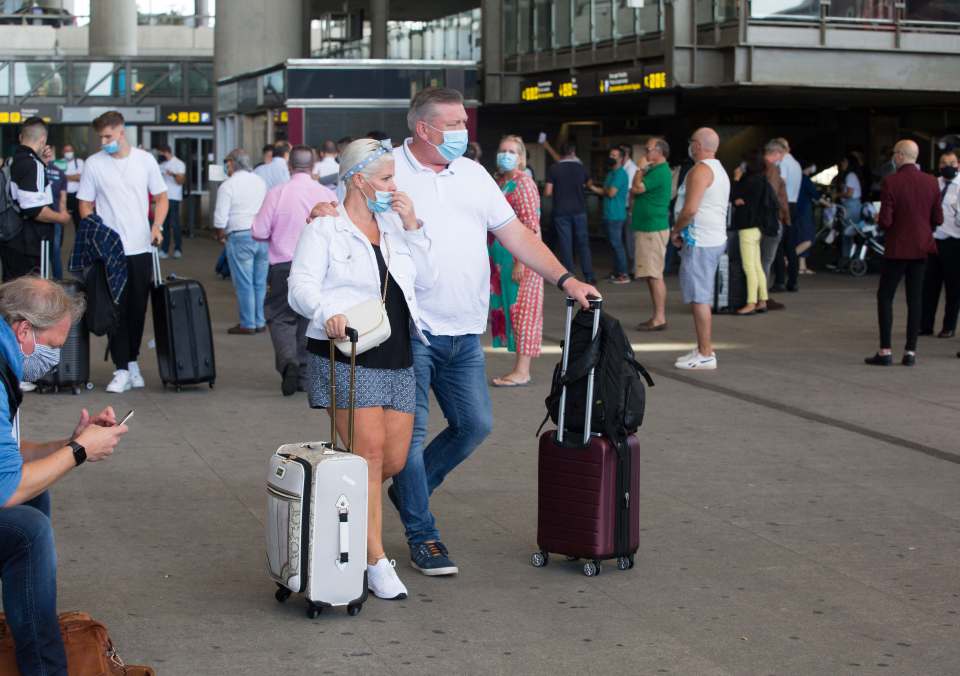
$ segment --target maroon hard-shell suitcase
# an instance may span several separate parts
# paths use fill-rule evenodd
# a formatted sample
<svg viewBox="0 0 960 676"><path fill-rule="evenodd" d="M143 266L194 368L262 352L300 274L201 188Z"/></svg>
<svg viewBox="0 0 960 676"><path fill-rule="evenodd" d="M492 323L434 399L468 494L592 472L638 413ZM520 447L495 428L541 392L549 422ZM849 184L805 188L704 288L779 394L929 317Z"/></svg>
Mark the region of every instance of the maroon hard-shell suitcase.
<svg viewBox="0 0 960 676"><path fill-rule="evenodd" d="M640 443L636 435L629 435L623 449L618 449L617 443L605 436L590 433L592 401L587 402L583 437L566 435L564 424L566 390L562 395L557 430L544 431L539 442L538 483L538 526L537 543L540 550L532 555L532 565L539 567L547 565L550 553L565 555L570 559L588 559L583 568L584 575L593 576L600 573L602 560L615 558L619 569L625 570L634 566L634 555L639 546L639 463ZM565 374L569 361L568 351L574 303L568 299L564 346L561 368ZM599 329L600 301L594 301L594 337ZM588 374L587 396L593 400L593 371Z"/></svg>

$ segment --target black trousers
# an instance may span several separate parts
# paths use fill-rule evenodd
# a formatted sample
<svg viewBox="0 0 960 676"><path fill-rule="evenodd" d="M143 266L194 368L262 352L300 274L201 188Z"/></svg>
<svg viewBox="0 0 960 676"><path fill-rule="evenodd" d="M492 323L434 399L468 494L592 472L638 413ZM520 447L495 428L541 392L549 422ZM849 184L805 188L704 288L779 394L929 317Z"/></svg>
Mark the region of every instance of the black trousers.
<svg viewBox="0 0 960 676"><path fill-rule="evenodd" d="M798 288L799 266L799 258L796 252L796 247L794 243L793 230L797 223L797 203L790 203L789 208L791 220L791 226L784 226L778 250L774 262L774 285L783 286L785 279L787 289L794 289Z"/></svg>
<svg viewBox="0 0 960 676"><path fill-rule="evenodd" d="M892 340L893 302L901 278L905 278L907 309L907 335L905 351L915 351L920 328L923 281L926 259L904 260L884 259L881 266L880 280L877 295L880 342L881 349L891 349Z"/></svg>
<svg viewBox="0 0 960 676"><path fill-rule="evenodd" d="M108 337L109 348L116 369L128 369L128 362L137 361L144 331L145 319L152 282L152 253L144 253L127 257L128 279L119 304L119 319L117 327Z"/></svg>
<svg viewBox="0 0 960 676"><path fill-rule="evenodd" d="M960 311L960 239L949 238L942 240L936 240L937 252L928 257L924 280L921 331L925 333L933 333L941 291L945 287L946 294L945 309L942 326L942 331L956 331Z"/></svg>
<svg viewBox="0 0 960 676"><path fill-rule="evenodd" d="M2 281L5 282L24 276L31 274L39 274L41 261L40 256L33 256L27 255L12 247L0 245L0 263L2 263Z"/></svg>

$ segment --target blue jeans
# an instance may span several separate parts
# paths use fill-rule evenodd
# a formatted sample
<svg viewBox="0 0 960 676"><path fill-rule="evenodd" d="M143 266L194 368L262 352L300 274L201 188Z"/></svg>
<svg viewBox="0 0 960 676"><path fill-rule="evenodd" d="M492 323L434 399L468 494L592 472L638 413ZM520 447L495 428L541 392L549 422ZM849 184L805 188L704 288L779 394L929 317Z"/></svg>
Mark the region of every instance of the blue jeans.
<svg viewBox="0 0 960 676"><path fill-rule="evenodd" d="M182 241L180 217L180 211L181 201L177 200L169 200L169 209L163 224L162 232L163 236L163 240L161 245L163 252L169 252L171 240L171 230L173 235L174 250L178 251L182 251Z"/></svg>
<svg viewBox="0 0 960 676"><path fill-rule="evenodd" d="M559 259L568 271L574 272L574 250L576 250L585 279L592 281L594 277L587 225L587 217L585 213L570 215L554 215L553 219Z"/></svg>
<svg viewBox="0 0 960 676"><path fill-rule="evenodd" d="M28 502L14 507L0 508L0 578L2 582L3 606L16 648L16 660L21 674L67 675L66 657L59 627L56 604L56 553L50 516L50 495L45 492Z"/></svg>
<svg viewBox="0 0 960 676"><path fill-rule="evenodd" d="M413 336L412 343L417 392L416 410L413 434L406 465L394 479L401 506L400 514L409 544L440 540L439 532L429 506L429 498L449 473L469 456L491 432L493 423L492 406L487 386L484 354L478 335L450 336L437 336L426 334L431 346L426 346ZM429 394L431 387L448 425L425 448L430 404Z"/></svg>
<svg viewBox="0 0 960 676"><path fill-rule="evenodd" d="M254 240L250 230L229 233L225 249L238 301L240 324L243 328L253 329L265 326L264 307L267 276L269 267L267 243Z"/></svg>
<svg viewBox="0 0 960 676"><path fill-rule="evenodd" d="M615 274L620 275L628 274L626 253L623 240L623 233L625 220L615 220L603 219L603 225L614 253Z"/></svg>
<svg viewBox="0 0 960 676"><path fill-rule="evenodd" d="M63 235L63 225L60 223L54 223L54 237L51 243L51 254L52 262L51 271L53 279L60 280L63 278L63 271L62 266L61 251Z"/></svg>

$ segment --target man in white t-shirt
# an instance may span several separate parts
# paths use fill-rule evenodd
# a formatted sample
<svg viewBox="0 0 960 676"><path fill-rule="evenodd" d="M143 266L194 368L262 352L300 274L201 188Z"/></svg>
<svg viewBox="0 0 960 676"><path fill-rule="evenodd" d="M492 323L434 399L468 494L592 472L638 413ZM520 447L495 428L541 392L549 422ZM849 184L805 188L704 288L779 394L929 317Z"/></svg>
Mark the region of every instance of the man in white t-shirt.
<svg viewBox="0 0 960 676"><path fill-rule="evenodd" d="M62 147L62 154L64 162L64 171L67 181L67 209L75 223L79 223L79 218L76 194L78 190L84 164L83 160L76 157L74 146L68 143Z"/></svg>
<svg viewBox="0 0 960 676"><path fill-rule="evenodd" d="M336 143L331 140L326 140L318 151L320 159L315 164L313 170L314 178L320 182L324 186L334 189L339 179L339 173L338 152Z"/></svg>
<svg viewBox="0 0 960 676"><path fill-rule="evenodd" d="M167 187L167 192L169 207L167 215L163 225L163 240L160 250L160 258L166 260L171 243L173 245L173 258L178 259L182 257L182 239L180 218L183 195L183 186L186 180L186 164L174 155L171 147L167 144L161 144L155 148L162 160L159 165L160 170Z"/></svg>
<svg viewBox="0 0 960 676"><path fill-rule="evenodd" d="M459 572L442 542L430 506L430 496L448 475L480 445L493 428L493 413L487 386L484 354L480 339L487 326L490 289L490 268L487 250L488 232L523 263L586 307L588 294L599 296L595 288L574 278L532 231L519 221L494 180L481 165L462 156L468 144L467 117L461 93L452 89L426 88L414 97L407 118L412 136L394 151L397 188L410 196L428 231L440 269L438 281L431 290L419 291L417 299L429 346L412 340L417 404L412 442L404 470L395 477L388 493L400 512L410 549L412 566L426 575L450 575ZM447 421L447 428L426 445L431 388ZM312 215L330 215L335 211L323 203L315 208Z"/></svg>
<svg viewBox="0 0 960 676"><path fill-rule="evenodd" d="M94 120L93 127L103 149L87 159L77 195L81 219L96 211L105 225L120 234L127 260L128 279L120 299L118 324L109 336L109 347L115 366L113 378L107 388L107 392L120 393L145 386L137 361L144 329L145 318L152 280L152 246L161 244L163 237L161 228L168 211L167 187L154 156L150 153L130 146L125 134L123 115L116 111L108 111ZM151 225L147 216L151 194L155 198L154 221Z"/></svg>

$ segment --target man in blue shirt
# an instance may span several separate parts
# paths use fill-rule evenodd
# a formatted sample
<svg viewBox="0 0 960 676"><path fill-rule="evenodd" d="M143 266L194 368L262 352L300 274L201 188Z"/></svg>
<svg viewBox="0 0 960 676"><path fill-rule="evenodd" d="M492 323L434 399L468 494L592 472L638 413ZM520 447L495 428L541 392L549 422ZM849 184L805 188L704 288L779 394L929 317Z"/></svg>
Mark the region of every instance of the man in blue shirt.
<svg viewBox="0 0 960 676"><path fill-rule="evenodd" d="M606 162L609 171L602 187L589 185L591 191L602 196L603 202L602 206L603 224L614 254L614 270L608 279L615 284L627 284L631 281L627 268L627 258L623 238L624 229L627 216L627 198L629 194L629 180L627 172L623 168L623 151L618 147L612 147Z"/></svg>
<svg viewBox="0 0 960 676"><path fill-rule="evenodd" d="M41 443L20 440L20 405L22 401L19 381L39 379L59 362L59 353L73 322L84 313L84 300L71 296L57 283L28 275L0 286L0 477L0 570L5 616L15 643L17 664L21 674L67 675L67 664L56 612L56 554L50 517L49 487L87 459L93 462L109 457L128 428L117 424L111 407L92 418L85 409L70 438Z"/></svg>

